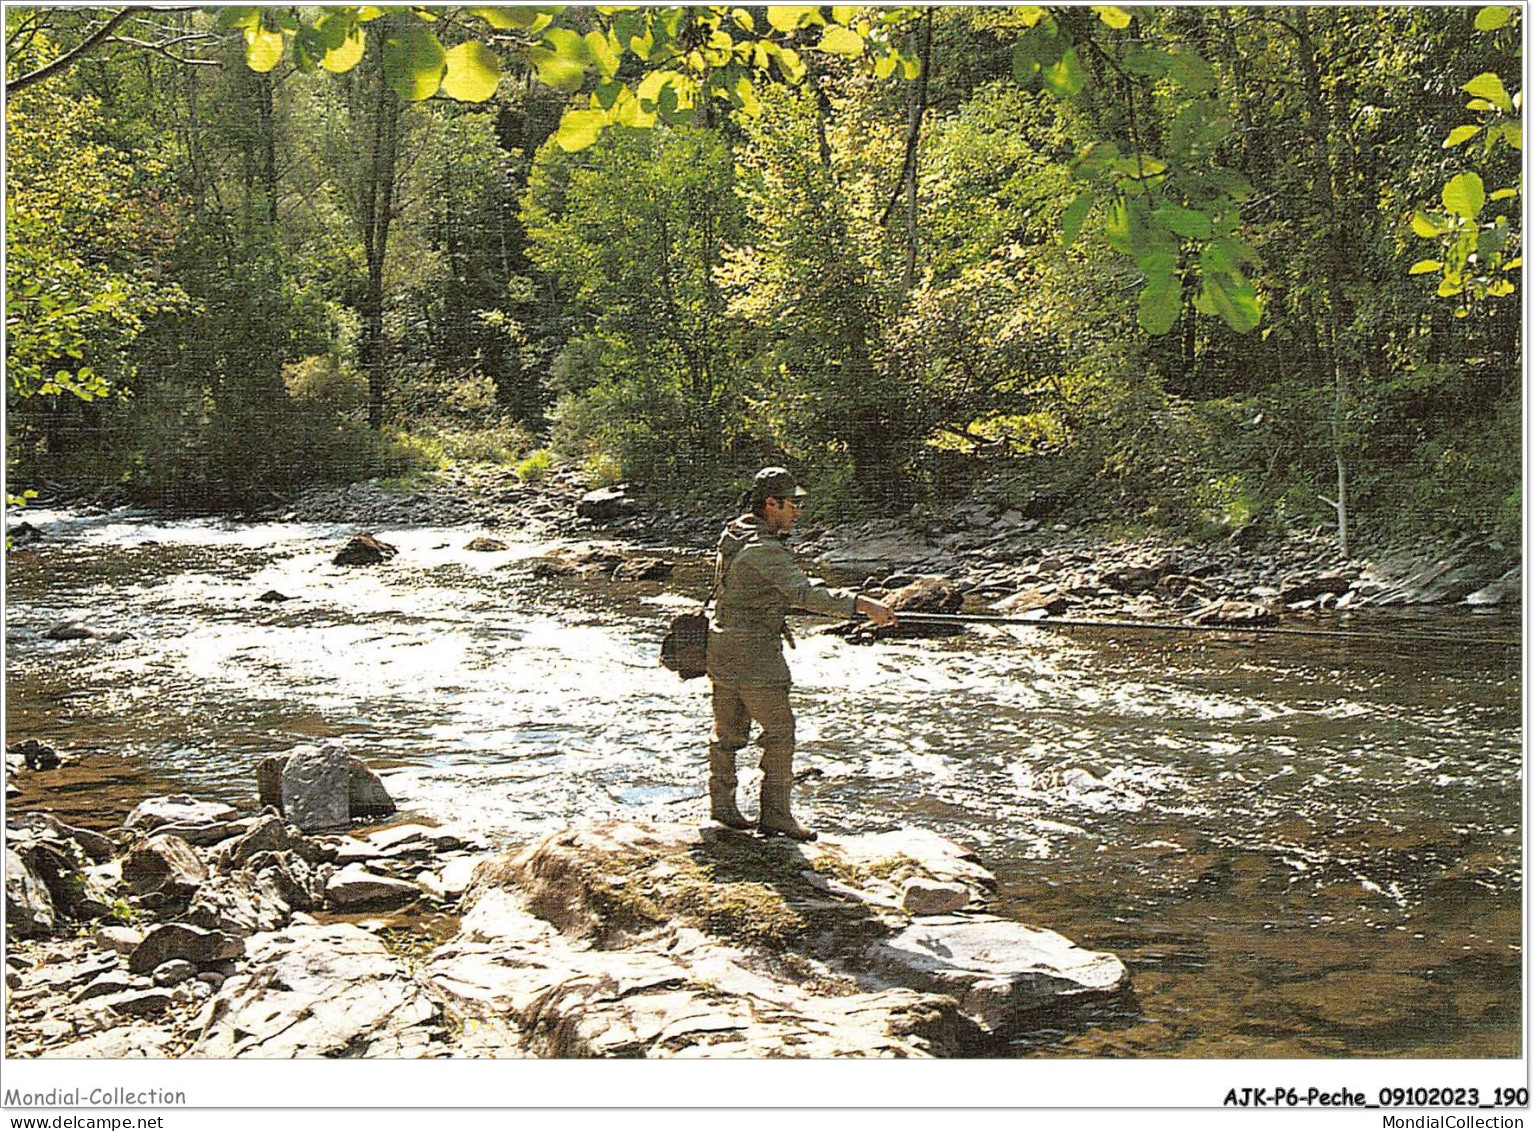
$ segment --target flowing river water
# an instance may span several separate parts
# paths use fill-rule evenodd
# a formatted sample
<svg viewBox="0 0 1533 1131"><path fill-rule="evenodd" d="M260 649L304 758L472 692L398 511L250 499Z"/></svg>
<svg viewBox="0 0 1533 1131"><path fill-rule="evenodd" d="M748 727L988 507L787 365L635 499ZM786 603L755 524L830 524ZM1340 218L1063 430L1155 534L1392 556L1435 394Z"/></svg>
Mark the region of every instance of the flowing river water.
<svg viewBox="0 0 1533 1131"><path fill-rule="evenodd" d="M825 831L849 833L920 825L973 847L1001 881L996 910L1121 955L1135 978L1129 996L1041 1021L1009 1050L1019 1056L1270 1057L1508 1057L1521 1055L1522 741L1520 649L1421 646L1386 634L1411 628L1519 638L1516 620L1437 613L1428 625L1374 613L1345 624L1386 636L1348 641L987 627L944 640L857 644L808 632L790 655L800 724L798 812ZM466 527L379 530L401 553L382 567L345 569L330 564L349 527L77 514L33 508L26 516L45 540L9 553L6 587L7 741L40 738L75 759L52 774L27 775L12 809L48 808L77 823L110 828L142 797L183 792L253 808L255 763L299 743L336 741L380 771L406 814L467 825L506 845L575 821L622 815L657 820L702 820L708 681L681 682L655 664L664 623L705 591L703 555L687 554L667 583L533 578L528 561L548 547L514 541L506 552L468 552ZM122 642L47 640L44 630L67 617L132 633ZM753 803L754 757L745 755L742 796ZM269 589L292 599L261 603Z"/></svg>

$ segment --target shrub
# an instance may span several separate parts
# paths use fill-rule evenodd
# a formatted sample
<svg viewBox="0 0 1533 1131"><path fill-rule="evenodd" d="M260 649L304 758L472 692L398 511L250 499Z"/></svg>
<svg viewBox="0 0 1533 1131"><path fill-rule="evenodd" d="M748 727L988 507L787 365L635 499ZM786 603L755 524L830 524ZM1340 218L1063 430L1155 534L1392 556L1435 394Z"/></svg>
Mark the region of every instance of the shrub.
<svg viewBox="0 0 1533 1131"><path fill-rule="evenodd" d="M551 453L544 449L537 449L516 465L515 472L518 479L525 482L534 482L544 477L551 469L553 465L553 459Z"/></svg>

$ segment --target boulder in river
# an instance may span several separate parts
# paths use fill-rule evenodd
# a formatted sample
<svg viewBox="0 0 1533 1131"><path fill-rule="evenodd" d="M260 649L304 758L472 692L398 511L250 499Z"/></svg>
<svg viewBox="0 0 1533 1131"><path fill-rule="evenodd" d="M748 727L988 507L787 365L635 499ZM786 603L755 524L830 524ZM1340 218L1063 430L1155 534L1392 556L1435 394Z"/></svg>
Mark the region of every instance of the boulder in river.
<svg viewBox="0 0 1533 1131"><path fill-rule="evenodd" d="M380 817L392 814L397 808L379 778L358 759L339 750L308 745L296 747L286 754L264 758L257 768L257 781L261 804L272 806L305 831L342 827L355 818Z"/></svg>
<svg viewBox="0 0 1533 1131"><path fill-rule="evenodd" d="M505 551L509 548L507 544L498 540L486 537L476 537L466 544L465 549L472 552L489 553Z"/></svg>
<svg viewBox="0 0 1533 1131"><path fill-rule="evenodd" d="M1276 624L1280 618L1269 608L1260 604L1229 599L1225 599L1201 607L1188 618L1191 623L1206 626L1256 628Z"/></svg>
<svg viewBox="0 0 1533 1131"><path fill-rule="evenodd" d="M131 634L125 630L106 628L90 625L77 618L71 618L57 622L44 631L43 636L48 639L58 641L92 640L109 643L116 643L130 638Z"/></svg>
<svg viewBox="0 0 1533 1131"><path fill-rule="evenodd" d="M11 759L16 759L29 770L42 771L55 769L63 764L63 760L53 748L35 739L25 739L7 746L8 763L14 764Z"/></svg>
<svg viewBox="0 0 1533 1131"><path fill-rule="evenodd" d="M549 551L534 561L531 568L532 575L539 578L560 577L581 577L610 574L623 562L622 550L614 543L578 543L569 546L559 547Z"/></svg>
<svg viewBox="0 0 1533 1131"><path fill-rule="evenodd" d="M362 566L379 564L395 556L398 552L397 547L382 541L370 533L362 533L351 538L333 560L333 564L339 566Z"/></svg>
<svg viewBox="0 0 1533 1131"><path fill-rule="evenodd" d="M992 604L992 608L997 615L1019 617L1035 614L1057 616L1068 610L1071 601L1068 596L1051 587L1023 590Z"/></svg>
<svg viewBox="0 0 1533 1131"><path fill-rule="evenodd" d="M40 530L31 523L23 521L6 528L6 537L9 544L13 547L20 547L30 545L42 540L44 536Z"/></svg>
<svg viewBox="0 0 1533 1131"><path fill-rule="evenodd" d="M640 556L625 560L617 566L612 575L612 580L616 582L626 582L652 580L663 580L669 577L674 569L674 563L656 557Z"/></svg>
<svg viewBox="0 0 1533 1131"><path fill-rule="evenodd" d="M1128 985L1128 970L1115 955L1085 950L1056 932L992 917L941 917L922 919L892 936L870 944L868 958L873 967L891 979L957 998L960 1010L987 1032L1010 1035L1024 1029L1029 1014L1079 998L1111 996Z"/></svg>

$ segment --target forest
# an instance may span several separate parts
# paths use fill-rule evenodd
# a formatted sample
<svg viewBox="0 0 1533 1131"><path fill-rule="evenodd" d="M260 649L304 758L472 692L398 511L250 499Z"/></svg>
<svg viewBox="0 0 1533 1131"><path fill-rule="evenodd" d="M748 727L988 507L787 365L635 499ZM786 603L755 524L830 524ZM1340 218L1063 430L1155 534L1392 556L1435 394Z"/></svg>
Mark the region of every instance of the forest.
<svg viewBox="0 0 1533 1131"><path fill-rule="evenodd" d="M190 513L260 511L310 484L380 478L405 483L467 461L500 462L527 478L579 466L593 485L626 481L678 502L726 499L762 463L785 462L814 482L820 519L940 506L986 490L1035 515L1215 537L1250 526L1335 530L1345 550L1413 536L1521 539L1521 11L1513 7L987 7L57 8L6 6L7 497L99 498Z"/></svg>

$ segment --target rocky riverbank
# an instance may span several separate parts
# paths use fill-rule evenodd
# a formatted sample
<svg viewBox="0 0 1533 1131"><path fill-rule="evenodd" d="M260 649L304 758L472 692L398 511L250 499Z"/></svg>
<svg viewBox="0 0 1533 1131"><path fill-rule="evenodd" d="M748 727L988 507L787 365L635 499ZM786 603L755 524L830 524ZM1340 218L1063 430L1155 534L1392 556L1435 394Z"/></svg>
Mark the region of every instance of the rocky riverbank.
<svg viewBox="0 0 1533 1131"><path fill-rule="evenodd" d="M1125 538L1029 516L1000 502L977 498L940 514L923 508L867 522L801 530L794 546L806 559L866 589L894 590L921 576L943 578L963 594L971 611L993 605L998 612L1201 620L1206 623L1268 623L1282 615L1387 605L1517 607L1522 599L1520 548L1467 538L1447 545L1422 543L1344 560L1332 535L1310 531L1277 535L1249 528L1222 540L1197 543L1154 534ZM619 485L592 491L578 473L563 470L524 484L504 469L482 466L455 473L430 486L402 494L372 482L307 492L279 516L298 520L344 522L367 528L416 524L479 525L536 539L612 542L611 552L658 547L706 554L730 512L690 513L651 501L640 488Z"/></svg>
<svg viewBox="0 0 1533 1131"><path fill-rule="evenodd" d="M8 1055L15 1057L864 1056L973 1056L1001 1046L1046 1015L1056 1027L1070 1004L1123 992L1129 973L1116 956L1084 949L1052 931L997 917L986 909L996 881L970 851L914 828L803 844L705 825L608 822L576 826L520 846L488 845L450 828L376 823L388 794L384 782L338 750L303 747L262 764L256 791L268 805L250 814L185 796L145 800L119 828L97 833L34 811L6 825ZM22 763L12 773L49 773Z"/></svg>

